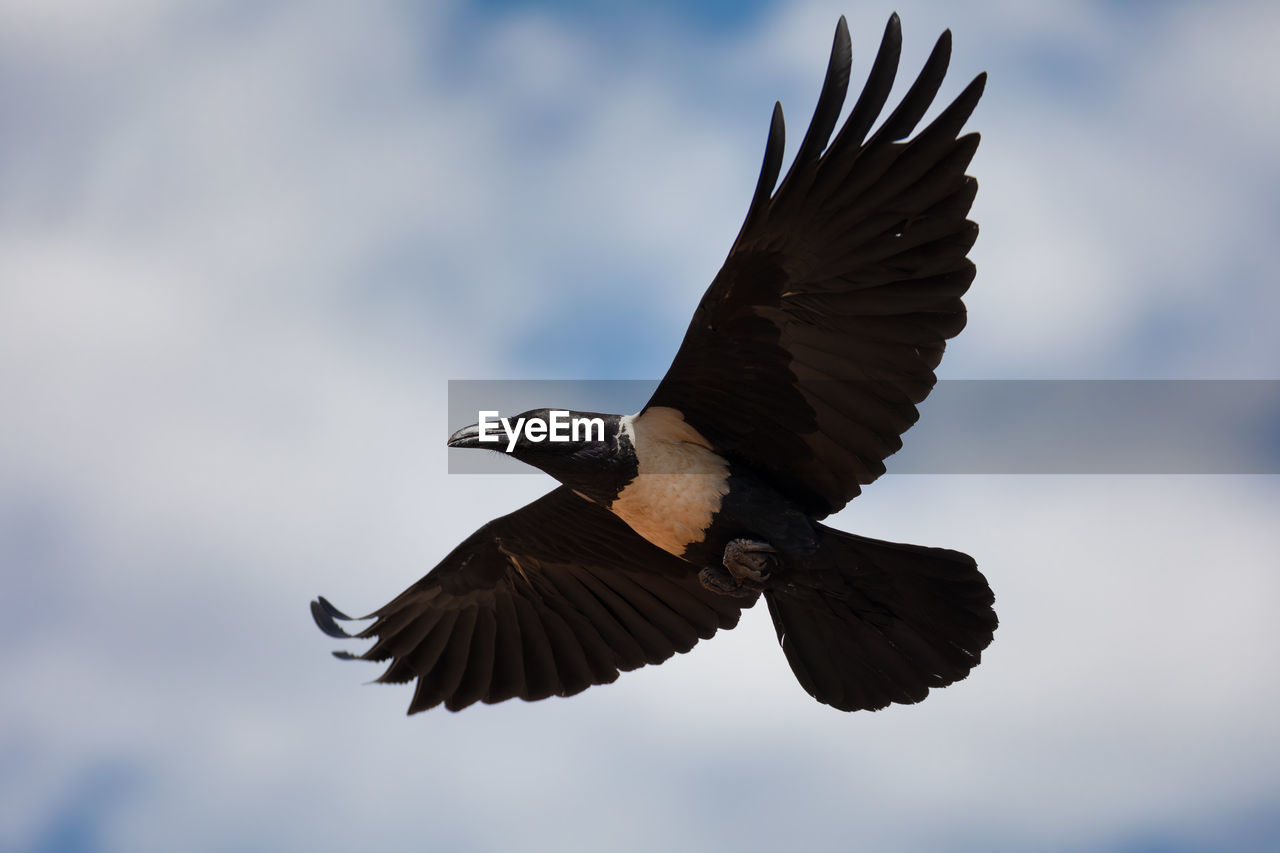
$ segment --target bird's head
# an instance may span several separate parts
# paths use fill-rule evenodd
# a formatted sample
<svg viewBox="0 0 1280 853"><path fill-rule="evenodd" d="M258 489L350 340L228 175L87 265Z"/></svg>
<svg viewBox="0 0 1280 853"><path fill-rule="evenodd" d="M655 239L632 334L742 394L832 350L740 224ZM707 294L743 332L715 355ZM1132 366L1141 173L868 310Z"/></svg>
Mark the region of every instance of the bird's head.
<svg viewBox="0 0 1280 853"><path fill-rule="evenodd" d="M544 408L527 411L513 417L503 418L496 412L481 412L481 422L456 431L447 441L450 448L480 448L506 453L549 474L561 482L593 498L610 501L619 488L635 476L636 466L633 448L622 427L622 419L619 415Z"/></svg>

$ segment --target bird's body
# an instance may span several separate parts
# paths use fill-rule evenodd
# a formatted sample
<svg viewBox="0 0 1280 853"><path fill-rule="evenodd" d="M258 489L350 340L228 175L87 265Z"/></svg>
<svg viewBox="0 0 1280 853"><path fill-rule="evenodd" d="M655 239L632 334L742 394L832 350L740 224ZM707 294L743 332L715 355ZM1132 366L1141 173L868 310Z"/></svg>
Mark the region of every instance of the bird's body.
<svg viewBox="0 0 1280 853"><path fill-rule="evenodd" d="M623 484L606 507L646 540L672 554L698 566L717 564L729 540L768 531L777 547L789 546L793 537L813 539L806 517L793 509L781 495L753 477L744 466L732 464L675 410L656 406L639 415L622 418L623 430L637 461L635 478ZM799 525L788 537L784 528Z"/></svg>
<svg viewBox="0 0 1280 853"><path fill-rule="evenodd" d="M570 694L615 679L620 671L662 661L735 622L763 594L792 670L810 695L845 711L912 702L969 674L996 628L990 589L971 558L956 551L890 543L842 532L820 523L881 474L932 386L945 343L965 325L962 297L975 272L966 256L977 230L966 218L977 184L964 174L978 137L956 135L983 91L980 76L920 134L904 143L935 96L951 46L945 33L903 102L867 137L892 85L901 38L896 15L889 22L869 80L841 131L828 146L848 84L849 36L841 18L818 108L790 171L774 193L782 155L782 113L775 107L762 173L741 232L726 262L699 304L676 359L648 405L635 415L571 413L601 420L605 434L563 442L518 438L508 451L563 484L542 499L480 528L422 579L377 612L361 636L378 640L360 658L392 661L380 681L418 681L410 710ZM343 637L343 614L319 598L312 611L325 632ZM450 447L495 449L478 424L453 434ZM548 409L522 415L547 420Z"/></svg>

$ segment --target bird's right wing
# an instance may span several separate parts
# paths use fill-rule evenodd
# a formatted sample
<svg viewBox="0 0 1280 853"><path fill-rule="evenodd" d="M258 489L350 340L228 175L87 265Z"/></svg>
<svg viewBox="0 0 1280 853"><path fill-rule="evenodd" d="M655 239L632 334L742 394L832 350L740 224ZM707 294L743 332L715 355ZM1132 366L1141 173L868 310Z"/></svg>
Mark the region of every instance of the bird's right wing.
<svg viewBox="0 0 1280 853"><path fill-rule="evenodd" d="M612 513L561 487L515 512L487 523L463 542L431 572L371 616L373 624L353 636L335 621L350 619L322 597L311 603L313 615L322 630L334 637L377 638L373 646L359 656L335 651L339 657L392 662L378 682L417 682L409 714L444 704L451 710L518 697L527 700L576 694L592 685L613 682L620 672L661 662L738 621L741 608L755 601L718 595L702 588L694 567L645 541Z"/></svg>

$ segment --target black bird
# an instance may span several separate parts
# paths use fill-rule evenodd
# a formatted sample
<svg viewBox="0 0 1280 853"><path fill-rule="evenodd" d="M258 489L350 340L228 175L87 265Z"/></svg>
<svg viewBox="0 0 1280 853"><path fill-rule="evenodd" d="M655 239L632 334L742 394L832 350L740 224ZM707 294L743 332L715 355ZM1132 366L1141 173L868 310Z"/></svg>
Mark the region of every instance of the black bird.
<svg viewBox="0 0 1280 853"><path fill-rule="evenodd" d="M978 230L967 218L977 184L965 171L978 145L978 134L958 135L984 90L982 73L922 131L908 140L940 88L950 56L951 34L945 31L898 107L871 133L894 81L902 39L897 15L890 17L866 85L834 140L830 140L848 88L851 57L847 24L841 17L815 114L787 175L775 190L785 142L781 106L775 105L762 168L746 219L725 263L699 304L673 363L648 404L636 416L603 415L604 440L517 442L512 454L563 484L539 500L479 528L423 578L369 617L373 624L353 636L377 639L359 659L391 662L381 682L418 682L408 711L574 694L646 664L656 664L737 623L741 610L764 596L784 653L802 687L823 703L848 711L921 701L930 689L962 680L977 663L997 625L990 588L971 557L955 551L883 542L820 525L881 474L932 388L945 345L966 324L963 296L976 273L967 256ZM332 636L352 637L336 623L349 618L320 597L311 607L319 627ZM449 447L494 447L472 426L453 434Z"/></svg>

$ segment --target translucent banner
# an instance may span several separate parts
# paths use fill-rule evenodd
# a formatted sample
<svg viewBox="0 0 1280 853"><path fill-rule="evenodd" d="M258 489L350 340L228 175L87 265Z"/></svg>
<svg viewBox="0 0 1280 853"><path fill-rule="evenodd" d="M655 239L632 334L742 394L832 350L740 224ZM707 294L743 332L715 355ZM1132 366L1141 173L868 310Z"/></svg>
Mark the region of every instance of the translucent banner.
<svg viewBox="0 0 1280 853"><path fill-rule="evenodd" d="M943 380L919 406L920 420L903 435L903 448L885 461L890 474L1280 474L1280 380ZM534 473L534 469L508 456L509 439L499 418L514 428L516 414L545 407L566 412L635 413L645 406L658 380L450 380L448 428L438 436L442 450L450 433L486 419L499 439L488 449L448 449L450 473ZM804 388L820 395L847 393L844 385L890 398L903 393L889 383L824 381ZM556 435L569 436L571 423L564 421Z"/></svg>

